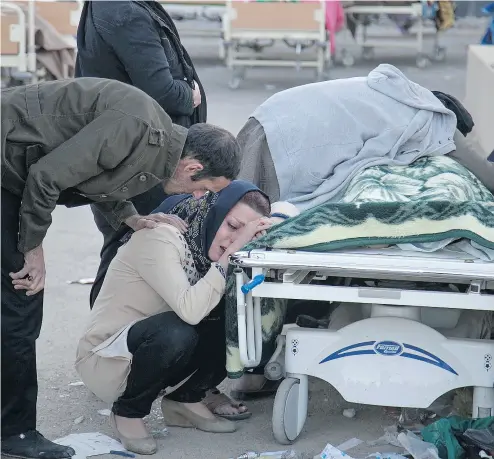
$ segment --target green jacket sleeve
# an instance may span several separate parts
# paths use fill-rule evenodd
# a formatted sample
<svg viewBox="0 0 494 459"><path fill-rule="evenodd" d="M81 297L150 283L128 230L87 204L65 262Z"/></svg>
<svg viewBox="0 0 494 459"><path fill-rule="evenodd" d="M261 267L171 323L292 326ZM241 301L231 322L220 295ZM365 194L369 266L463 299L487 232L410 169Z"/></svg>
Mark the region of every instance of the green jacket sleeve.
<svg viewBox="0 0 494 459"><path fill-rule="evenodd" d="M41 244L52 221L51 215L63 190L74 187L108 170L114 169L126 159L126 164L132 164L133 145L148 132L148 127L139 119L114 110L106 110L71 138L56 148L30 167L25 186L20 211L20 227L18 249L25 253ZM110 215L109 222L114 226L130 215L132 203L109 203L102 206L105 217ZM128 138L131 132L133 138Z"/></svg>
<svg viewBox="0 0 494 459"><path fill-rule="evenodd" d="M115 231L119 229L120 225L128 218L138 213L131 201L116 201L110 202L106 201L104 202L98 202L93 204L106 219Z"/></svg>

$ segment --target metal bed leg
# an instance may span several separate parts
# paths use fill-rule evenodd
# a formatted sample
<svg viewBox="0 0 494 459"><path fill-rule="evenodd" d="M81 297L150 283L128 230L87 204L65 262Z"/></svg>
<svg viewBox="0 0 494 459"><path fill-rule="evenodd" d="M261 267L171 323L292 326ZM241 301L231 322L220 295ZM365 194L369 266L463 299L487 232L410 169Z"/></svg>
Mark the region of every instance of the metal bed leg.
<svg viewBox="0 0 494 459"><path fill-rule="evenodd" d="M482 418L489 417L494 415L494 387L474 387L473 396L473 403L472 418Z"/></svg>
<svg viewBox="0 0 494 459"><path fill-rule="evenodd" d="M260 298L253 298L251 291L244 293L241 288L250 280L242 269L235 269L237 301L237 323L238 329L239 351L241 361L245 367L250 368L256 367L260 364L262 353L262 320Z"/></svg>
<svg viewBox="0 0 494 459"><path fill-rule="evenodd" d="M36 12L35 7L35 0L29 0L28 5L28 45L27 49L28 53L28 70L32 75L31 83L35 83L38 81L37 72L36 50L35 39L35 16Z"/></svg>

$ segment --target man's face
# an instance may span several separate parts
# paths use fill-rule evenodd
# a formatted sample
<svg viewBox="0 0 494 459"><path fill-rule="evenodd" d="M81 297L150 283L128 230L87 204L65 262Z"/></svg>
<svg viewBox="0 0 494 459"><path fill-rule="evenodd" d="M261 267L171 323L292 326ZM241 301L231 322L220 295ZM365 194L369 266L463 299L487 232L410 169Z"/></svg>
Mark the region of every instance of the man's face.
<svg viewBox="0 0 494 459"><path fill-rule="evenodd" d="M170 179L164 182L164 190L167 195L178 194L192 194L197 198L201 198L207 191L218 192L229 185L231 181L225 177L207 178L195 181L191 179L195 174L203 169L202 165L195 160L188 159L184 160L181 160L173 177Z"/></svg>

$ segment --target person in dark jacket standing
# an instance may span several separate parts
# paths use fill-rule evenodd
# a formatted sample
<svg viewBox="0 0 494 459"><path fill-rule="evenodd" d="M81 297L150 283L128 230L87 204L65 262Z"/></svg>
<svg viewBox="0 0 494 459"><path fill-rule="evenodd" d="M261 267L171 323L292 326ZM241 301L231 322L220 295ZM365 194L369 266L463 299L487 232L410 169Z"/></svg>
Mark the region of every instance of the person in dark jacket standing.
<svg viewBox="0 0 494 459"><path fill-rule="evenodd" d="M2 324L1 351L2 455L18 458L54 459L71 457L75 452L70 448L55 444L44 438L36 429L37 377L35 343L39 335L42 320L45 267L42 243L52 220L51 214L58 203L70 207L93 203L116 231L124 223L135 230L155 227L160 221L172 224L182 231L186 230L186 224L175 216L140 216L129 199L159 185L169 194L188 192L200 197L207 191L217 192L226 187L239 171L240 151L235 138L223 129L203 123L192 126L189 130L174 124L159 104L141 90L117 81L95 78L81 78L4 89L1 94L1 251L2 257L1 320Z"/></svg>
<svg viewBox="0 0 494 459"><path fill-rule="evenodd" d="M172 19L160 4L154 1L85 1L77 34L77 42L78 52L76 66L76 77L100 77L118 80L137 87L155 99L169 115L174 123L188 128L193 124L206 122L207 114L206 96L196 71L186 49L182 46L178 32ZM100 290L109 264L118 250L118 241L123 234L114 231L96 208L92 206L95 222L104 238L99 269L90 293L90 306L92 307ZM159 186L131 200L139 213L148 214L166 198L163 188Z"/></svg>

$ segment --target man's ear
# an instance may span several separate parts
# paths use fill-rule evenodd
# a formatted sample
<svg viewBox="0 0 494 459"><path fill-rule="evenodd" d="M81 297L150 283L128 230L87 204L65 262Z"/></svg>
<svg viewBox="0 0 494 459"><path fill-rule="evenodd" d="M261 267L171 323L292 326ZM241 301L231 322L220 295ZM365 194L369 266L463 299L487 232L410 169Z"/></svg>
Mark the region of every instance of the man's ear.
<svg viewBox="0 0 494 459"><path fill-rule="evenodd" d="M191 161L187 163L184 168L184 171L193 175L203 170L203 168L204 168L202 164L196 160L189 160Z"/></svg>

